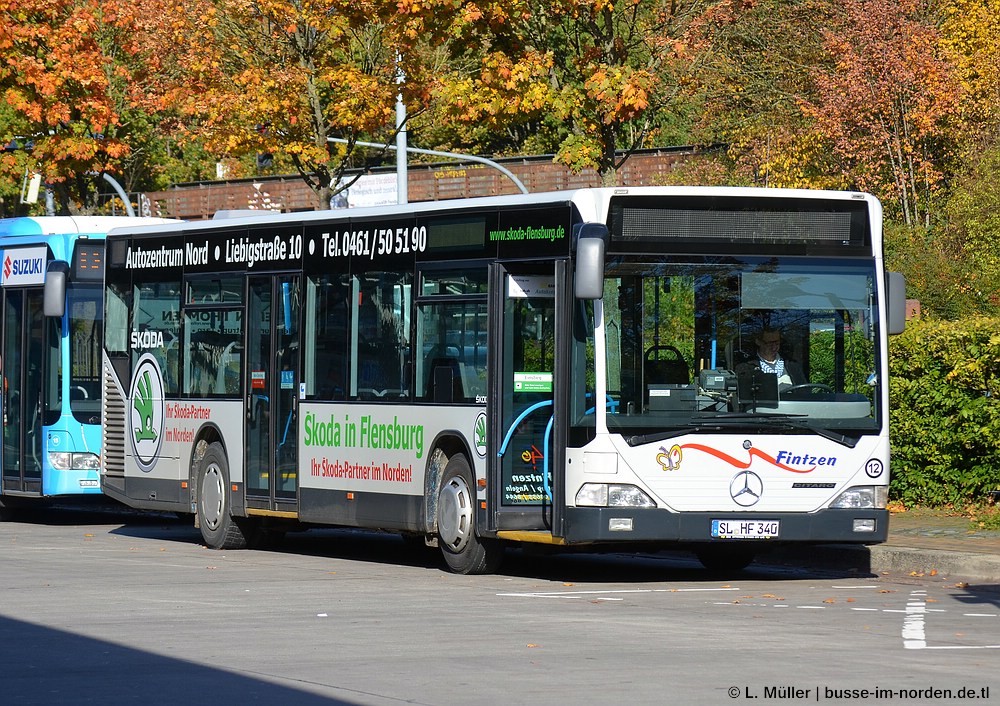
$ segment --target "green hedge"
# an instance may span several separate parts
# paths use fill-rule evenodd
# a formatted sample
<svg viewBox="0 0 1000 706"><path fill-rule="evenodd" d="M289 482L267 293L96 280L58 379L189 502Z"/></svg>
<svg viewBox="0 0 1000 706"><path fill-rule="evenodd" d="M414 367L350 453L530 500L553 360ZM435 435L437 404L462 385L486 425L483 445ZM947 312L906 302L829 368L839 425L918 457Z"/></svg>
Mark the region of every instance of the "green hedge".
<svg viewBox="0 0 1000 706"><path fill-rule="evenodd" d="M986 500L987 491L1000 487L1000 318L976 318L957 321L910 321L904 334L890 338L890 431L892 451L890 497L907 505L963 507Z"/></svg>

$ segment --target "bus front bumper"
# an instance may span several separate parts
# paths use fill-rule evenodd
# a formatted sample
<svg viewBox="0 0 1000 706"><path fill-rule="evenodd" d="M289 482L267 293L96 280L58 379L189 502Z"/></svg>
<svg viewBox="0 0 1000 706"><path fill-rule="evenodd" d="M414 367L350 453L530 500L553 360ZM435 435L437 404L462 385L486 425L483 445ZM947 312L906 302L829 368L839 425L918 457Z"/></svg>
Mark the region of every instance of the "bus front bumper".
<svg viewBox="0 0 1000 706"><path fill-rule="evenodd" d="M763 541L777 543L832 543L877 544L886 541L888 533L889 511L884 509L826 509L811 513L713 512L674 513L658 509L612 508L586 508L572 507L565 510L565 543L572 544L636 542L641 543L689 543Z"/></svg>

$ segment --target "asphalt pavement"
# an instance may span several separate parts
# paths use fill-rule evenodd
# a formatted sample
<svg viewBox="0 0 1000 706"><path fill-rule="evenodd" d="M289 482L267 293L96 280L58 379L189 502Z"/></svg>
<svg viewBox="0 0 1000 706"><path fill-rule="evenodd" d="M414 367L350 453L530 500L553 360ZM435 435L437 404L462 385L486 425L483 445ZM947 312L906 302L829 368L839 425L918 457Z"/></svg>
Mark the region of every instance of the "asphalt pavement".
<svg viewBox="0 0 1000 706"><path fill-rule="evenodd" d="M916 509L890 513L888 539L885 543L869 546L834 544L814 546L783 546L759 555L756 563L851 572L860 575L874 575L937 577L959 583L1000 586L1000 529L980 528L966 516L925 509ZM120 514L144 515L99 497L83 507ZM57 509L78 511L82 506L78 504L66 507L56 504Z"/></svg>
<svg viewBox="0 0 1000 706"><path fill-rule="evenodd" d="M891 513L887 543L872 546L832 545L804 548L782 548L761 557L760 562L778 562L869 573L923 576L938 576L959 581L1000 584L1000 530L979 527L967 517L925 510L915 510Z"/></svg>

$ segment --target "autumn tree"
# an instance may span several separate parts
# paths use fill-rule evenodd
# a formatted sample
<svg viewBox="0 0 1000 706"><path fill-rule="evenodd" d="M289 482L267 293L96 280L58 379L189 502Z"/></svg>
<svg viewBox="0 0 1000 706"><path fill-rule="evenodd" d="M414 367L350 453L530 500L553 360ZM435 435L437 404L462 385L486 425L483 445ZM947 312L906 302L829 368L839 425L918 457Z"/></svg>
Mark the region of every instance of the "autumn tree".
<svg viewBox="0 0 1000 706"><path fill-rule="evenodd" d="M759 0L744 7L740 13L720 26L710 18L695 27L702 35L714 37L714 51L705 56L686 92L703 106L697 128L703 142L723 143L733 164L730 182L789 188L842 188L847 181L830 155L829 144L816 129L816 121L802 112L800 104L813 98L816 90L812 69L829 61L823 46L823 31L831 19L832 6L829 0Z"/></svg>
<svg viewBox="0 0 1000 706"><path fill-rule="evenodd" d="M983 140L994 143L1000 135L1000 122L996 119L1000 111L1000 2L996 0L944 0L941 10L940 41L954 67L953 75L962 89L960 106L955 123L965 139L982 146Z"/></svg>
<svg viewBox="0 0 1000 706"><path fill-rule="evenodd" d="M964 260L964 275L956 281L963 287L965 297L982 311L993 314L1000 309L1000 201L995 185L1000 179L1000 71L1000 4L995 0L945 0L942 4L940 29L941 43L955 68L954 75L962 90L958 109L951 124L958 148L953 164L943 222L936 235L938 240L946 239Z"/></svg>
<svg viewBox="0 0 1000 706"><path fill-rule="evenodd" d="M442 77L438 95L448 102L454 119L501 132L510 126L532 122L546 130L556 149L556 160L578 170L591 167L599 172L605 184L615 184L618 170L631 151L646 146L676 105L680 84L711 47L711 39L702 33L696 42L690 32L696 22L713 15L719 23L734 12L731 0L629 0L617 3L600 0L582 2L527 0L466 3L451 30L456 70Z"/></svg>
<svg viewBox="0 0 1000 706"><path fill-rule="evenodd" d="M6 151L0 158L0 170L6 183L20 183L25 168L40 172L56 193L61 213L93 208L97 182L94 175L115 170L118 161L130 150L121 125L123 86L130 80L119 56L132 50L129 31L136 6L123 0L0 0L0 90L9 109L0 125L0 140L5 145L15 141L26 152Z"/></svg>
<svg viewBox="0 0 1000 706"><path fill-rule="evenodd" d="M856 188L871 191L882 197L890 214L897 214L907 224L929 224L945 174L944 170L952 147L946 125L958 106L960 91L953 68L941 48L939 33L919 0L843 0L841 13L824 32L824 45L834 61L828 66L813 67L818 95L802 104L805 114L814 118L841 164L841 170Z"/></svg>
<svg viewBox="0 0 1000 706"><path fill-rule="evenodd" d="M394 2L369 1L259 0L155 0L146 7L141 34L148 71L144 81L145 97L152 110L173 110L179 134L221 156L267 153L286 157L314 192L318 208L327 208L334 184L346 168L356 140L390 140L395 126L395 102L399 91L419 110L425 68L410 59L410 50L426 17L419 6L408 9ZM331 137L349 141L346 146L329 142ZM397 83L402 71L407 82Z"/></svg>
<svg viewBox="0 0 1000 706"><path fill-rule="evenodd" d="M22 141L14 139L17 135L25 134L30 127L11 106L5 102L0 102L0 140L2 140L0 156L0 217L10 217L19 215L22 210L19 201L24 179L35 166L29 151L24 149Z"/></svg>

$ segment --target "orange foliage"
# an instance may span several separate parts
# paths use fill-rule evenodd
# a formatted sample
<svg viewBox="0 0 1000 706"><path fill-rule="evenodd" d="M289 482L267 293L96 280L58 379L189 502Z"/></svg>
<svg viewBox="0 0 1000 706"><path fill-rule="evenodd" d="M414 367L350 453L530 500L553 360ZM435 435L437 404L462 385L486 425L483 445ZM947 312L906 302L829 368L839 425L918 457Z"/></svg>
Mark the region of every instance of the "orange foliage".
<svg viewBox="0 0 1000 706"><path fill-rule="evenodd" d="M327 137L382 139L393 133L396 95L401 91L409 101L419 103L425 94L423 67L410 60L410 48L423 32L428 12L449 9L457 12L461 4L410 0L378 1L255 0L152 0L144 5L144 18L138 36L149 71L136 98L153 110L175 110L182 133L194 137L218 154L281 153L290 156L307 182L316 190L320 205L326 201L332 175L345 164L346 150L328 145ZM396 82L399 70L407 76L404 85Z"/></svg>
<svg viewBox="0 0 1000 706"><path fill-rule="evenodd" d="M135 50L130 31L138 7L123 0L0 0L0 57L0 91L16 118L0 137L5 142L17 138L21 144L31 145L33 161L51 184L92 172L108 170L129 150L127 144L117 136L122 107L122 86L131 76L122 59ZM20 175L8 174L8 178L20 179Z"/></svg>
<svg viewBox="0 0 1000 706"><path fill-rule="evenodd" d="M824 137L830 140L859 188L876 192L909 224L929 217L931 200L943 180L943 164L949 155L945 125L956 109L961 94L952 66L941 53L939 34L931 22L920 15L923 5L917 0L844 0L842 24L826 32L825 45L836 62L828 70L817 73L818 96L814 101L803 103L806 114L815 118Z"/></svg>
<svg viewBox="0 0 1000 706"><path fill-rule="evenodd" d="M452 106L451 117L458 122L487 124L498 127L538 120L543 112L550 121L566 125L556 159L576 169L594 168L609 182L622 161L616 150L638 148L647 134L652 113L665 108L691 64L689 58L707 49L694 43L687 31L711 11L721 19L733 10L731 0L696 0L684 3L667 0L653 2L594 0L584 2L565 0L486 0L458 15L448 33L457 47L488 47L486 52L467 51L470 60L479 63L471 71L464 62L454 73L441 76L437 94Z"/></svg>

